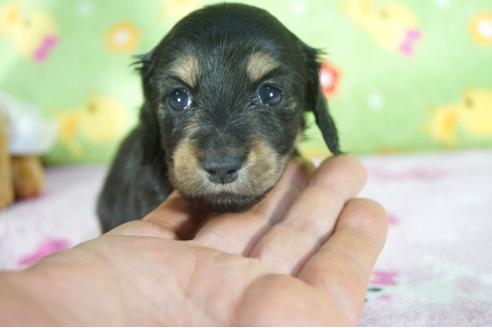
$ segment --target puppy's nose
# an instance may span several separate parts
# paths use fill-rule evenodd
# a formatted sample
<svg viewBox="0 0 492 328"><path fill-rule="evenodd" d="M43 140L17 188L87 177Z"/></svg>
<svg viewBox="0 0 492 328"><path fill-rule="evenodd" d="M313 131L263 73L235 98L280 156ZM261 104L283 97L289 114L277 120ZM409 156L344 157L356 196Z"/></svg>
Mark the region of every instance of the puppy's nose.
<svg viewBox="0 0 492 328"><path fill-rule="evenodd" d="M213 156L206 156L202 161L202 167L208 174L208 179L212 182L222 184L226 184L232 182L238 178L238 172L241 167L244 159L240 156L225 156L221 157Z"/></svg>

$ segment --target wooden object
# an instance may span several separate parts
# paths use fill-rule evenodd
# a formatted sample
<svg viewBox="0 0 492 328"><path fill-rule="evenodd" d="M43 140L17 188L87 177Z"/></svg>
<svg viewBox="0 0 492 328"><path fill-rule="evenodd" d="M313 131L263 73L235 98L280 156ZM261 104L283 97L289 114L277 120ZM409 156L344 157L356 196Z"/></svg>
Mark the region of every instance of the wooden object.
<svg viewBox="0 0 492 328"><path fill-rule="evenodd" d="M15 196L17 198L28 198L40 195L43 190L44 184L43 168L39 157L35 156L12 156L11 161L13 181Z"/></svg>
<svg viewBox="0 0 492 328"><path fill-rule="evenodd" d="M0 210L6 207L12 203L14 199L13 182L12 177L11 164L9 152L8 140L6 124L5 120L0 116Z"/></svg>

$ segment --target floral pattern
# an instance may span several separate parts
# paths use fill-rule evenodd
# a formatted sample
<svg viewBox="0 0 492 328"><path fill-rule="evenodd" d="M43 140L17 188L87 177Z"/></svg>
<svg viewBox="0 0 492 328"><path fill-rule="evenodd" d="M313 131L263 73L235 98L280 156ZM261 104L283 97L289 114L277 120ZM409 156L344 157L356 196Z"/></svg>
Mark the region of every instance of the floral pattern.
<svg viewBox="0 0 492 328"><path fill-rule="evenodd" d="M137 28L133 24L129 22L124 21L115 24L111 26L107 32L106 41L108 48L112 51L117 52L130 53L135 50L140 34Z"/></svg>

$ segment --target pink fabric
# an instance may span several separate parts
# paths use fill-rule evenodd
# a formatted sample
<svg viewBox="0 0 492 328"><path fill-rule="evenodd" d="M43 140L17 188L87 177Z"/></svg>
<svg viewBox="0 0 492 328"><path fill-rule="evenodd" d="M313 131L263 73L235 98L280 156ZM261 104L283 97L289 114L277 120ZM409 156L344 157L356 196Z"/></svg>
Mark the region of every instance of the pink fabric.
<svg viewBox="0 0 492 328"><path fill-rule="evenodd" d="M46 174L46 189L42 196L37 198L19 202L3 211L0 211L0 269L21 269L34 263L45 256L99 235L100 231L96 219L94 206L97 193L105 171L102 167L76 166L48 168Z"/></svg>
<svg viewBox="0 0 492 328"><path fill-rule="evenodd" d="M30 266L36 263L45 257L55 253L69 248L70 244L67 240L61 239L54 239L52 240L48 240L42 243L33 253L23 257L18 261L18 265L22 267L23 266Z"/></svg>
<svg viewBox="0 0 492 328"><path fill-rule="evenodd" d="M369 172L368 184L361 195L376 199L388 209L390 225L387 244L376 264L369 286L365 308L361 322L362 326L387 325L413 326L418 325L492 325L492 152L474 151L474 152L401 156L380 156L364 158L364 162ZM0 214L0 269L20 269L38 261L41 257L94 237L100 233L94 211L95 200L105 172L103 167L80 166L52 168L47 171L47 189L44 195L38 199L21 202Z"/></svg>
<svg viewBox="0 0 492 328"><path fill-rule="evenodd" d="M389 215L389 228L388 241L377 263L370 284L361 324L365 326L430 326L492 325L492 152L476 152L403 156L371 157L364 161L369 172L368 184L362 195L376 199L386 207Z"/></svg>

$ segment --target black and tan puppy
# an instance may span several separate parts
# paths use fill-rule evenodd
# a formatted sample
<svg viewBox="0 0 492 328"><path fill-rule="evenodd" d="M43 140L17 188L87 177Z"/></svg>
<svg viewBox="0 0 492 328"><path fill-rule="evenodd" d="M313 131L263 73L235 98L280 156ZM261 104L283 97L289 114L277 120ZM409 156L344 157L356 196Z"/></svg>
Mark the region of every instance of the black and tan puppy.
<svg viewBox="0 0 492 328"><path fill-rule="evenodd" d="M319 86L317 51L302 42L274 17L264 10L243 4L221 4L207 7L192 13L177 23L174 27L152 51L139 59L145 102L141 108L140 123L123 142L115 159L100 196L97 210L104 232L126 221L140 218L161 203L174 188L190 201L215 211L244 211L259 201L279 180L304 126L303 112L313 110L316 121L331 152L335 154L340 153L336 128L329 114Z"/></svg>

